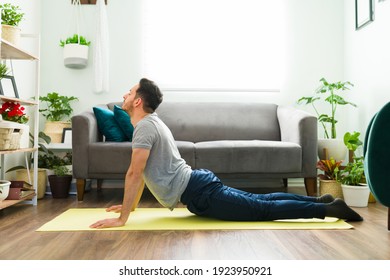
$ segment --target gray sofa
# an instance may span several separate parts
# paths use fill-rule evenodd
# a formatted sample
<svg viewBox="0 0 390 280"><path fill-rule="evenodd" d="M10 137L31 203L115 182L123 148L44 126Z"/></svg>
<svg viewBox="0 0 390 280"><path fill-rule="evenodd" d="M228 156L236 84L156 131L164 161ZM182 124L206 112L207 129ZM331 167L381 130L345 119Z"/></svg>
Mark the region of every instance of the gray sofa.
<svg viewBox="0 0 390 280"><path fill-rule="evenodd" d="M239 188L254 187L276 180L282 189L287 189L287 178L304 178L307 195L316 195L317 127L317 118L303 111L290 107L264 103L201 103L163 102L157 110L158 115L167 125L171 129L181 155L192 168L197 169L204 168L213 171L227 185ZM99 189L104 179L124 179L131 157L131 142L103 142L103 136L99 132L95 116L92 110L73 116L72 120L73 174L77 181L77 190L78 200L83 200L86 179L97 179ZM120 101L104 105L98 105L113 110L114 105L121 105ZM272 187L269 191L277 191Z"/></svg>

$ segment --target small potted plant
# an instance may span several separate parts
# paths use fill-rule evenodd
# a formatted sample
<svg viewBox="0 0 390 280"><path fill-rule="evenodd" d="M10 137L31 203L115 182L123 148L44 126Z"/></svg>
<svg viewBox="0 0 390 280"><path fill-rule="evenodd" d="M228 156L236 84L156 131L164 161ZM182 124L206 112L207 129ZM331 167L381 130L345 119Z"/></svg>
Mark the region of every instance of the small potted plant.
<svg viewBox="0 0 390 280"><path fill-rule="evenodd" d="M320 159L326 159L324 148L329 153L328 157L332 157L339 161L344 159L347 151L343 144L343 140L337 138L336 129L337 120L336 115L337 108L340 106L350 105L357 108L357 105L348 101L346 101L342 95L354 85L350 81L330 83L324 78L320 79L321 84L315 92L316 96L303 97L298 100L298 104L311 104L324 131L324 139L318 139L318 154ZM319 112L315 104L320 100L330 105L330 114Z"/></svg>
<svg viewBox="0 0 390 280"><path fill-rule="evenodd" d="M350 151L350 160L343 170L341 170L340 175L337 179L341 184L342 189L344 198L346 203L350 206L361 207L367 207L370 192L369 188L366 183L364 171L364 156L358 156L355 154L358 148L363 145L363 142L359 139L360 133L358 132L351 133L347 132L344 136L344 142L347 147Z"/></svg>
<svg viewBox="0 0 390 280"><path fill-rule="evenodd" d="M74 96L63 96L56 92L52 92L44 96L40 96L38 100L45 102L47 108L39 109L39 111L46 119L45 127L44 132L51 137L52 143L61 143L63 131L64 128L71 128L71 123L69 119L73 112L73 108L71 106L71 101L76 101L79 99Z"/></svg>
<svg viewBox="0 0 390 280"><path fill-rule="evenodd" d="M340 175L340 168L342 161L337 161L333 158L323 160L318 160L316 168L324 172L323 174L319 174L318 177L320 181L319 189L320 195L328 194L332 194L336 198L343 198L343 192L342 194L341 183L337 180Z"/></svg>
<svg viewBox="0 0 390 280"><path fill-rule="evenodd" d="M55 166L53 170L54 174L53 175L49 175L48 177L53 198L64 198L68 197L69 192L72 179L73 178L71 173L68 167L63 165L59 166Z"/></svg>
<svg viewBox="0 0 390 280"><path fill-rule="evenodd" d="M87 41L85 37L77 34L75 34L71 37L69 37L65 40L60 40L60 46L64 48L64 65L69 68L74 68L79 69L87 67L89 48L91 42Z"/></svg>
<svg viewBox="0 0 390 280"><path fill-rule="evenodd" d="M21 31L19 27L19 23L24 19L24 13L22 13L20 7L9 3L4 4L0 4L1 15L2 33L2 38L7 41L16 46L20 45L19 44L20 38L20 33Z"/></svg>

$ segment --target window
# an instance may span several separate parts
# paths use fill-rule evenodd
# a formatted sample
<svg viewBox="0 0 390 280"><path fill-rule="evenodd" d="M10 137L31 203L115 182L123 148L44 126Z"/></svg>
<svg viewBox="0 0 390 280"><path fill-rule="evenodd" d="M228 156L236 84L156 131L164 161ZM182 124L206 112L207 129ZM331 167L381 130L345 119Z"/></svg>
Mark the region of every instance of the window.
<svg viewBox="0 0 390 280"><path fill-rule="evenodd" d="M284 70L284 39L285 21L283 0L143 0L143 75L157 82L163 90L236 91L278 91L283 78Z"/></svg>

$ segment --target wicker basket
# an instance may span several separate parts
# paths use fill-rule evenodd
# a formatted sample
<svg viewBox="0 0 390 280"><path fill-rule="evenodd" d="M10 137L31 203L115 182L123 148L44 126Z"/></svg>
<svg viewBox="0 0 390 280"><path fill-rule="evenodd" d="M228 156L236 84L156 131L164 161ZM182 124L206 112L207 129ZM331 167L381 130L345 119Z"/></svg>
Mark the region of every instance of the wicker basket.
<svg viewBox="0 0 390 280"><path fill-rule="evenodd" d="M20 148L21 137L23 133L24 130L28 128L28 126L14 122L6 121L0 121L0 150L15 150Z"/></svg>
<svg viewBox="0 0 390 280"><path fill-rule="evenodd" d="M320 194L321 196L325 194L330 194L335 198L339 198L344 199L342 190L341 183L334 180L320 180L319 189Z"/></svg>
<svg viewBox="0 0 390 280"><path fill-rule="evenodd" d="M20 36L21 31L20 28L13 26L6 25L2 25L2 38L15 46L19 46L20 44L20 40L21 34Z"/></svg>

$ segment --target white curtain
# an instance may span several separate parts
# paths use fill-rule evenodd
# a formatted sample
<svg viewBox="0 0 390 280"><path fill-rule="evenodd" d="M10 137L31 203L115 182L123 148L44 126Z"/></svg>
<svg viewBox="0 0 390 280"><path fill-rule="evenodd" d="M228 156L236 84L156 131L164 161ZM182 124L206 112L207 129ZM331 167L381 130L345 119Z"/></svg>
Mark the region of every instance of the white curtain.
<svg viewBox="0 0 390 280"><path fill-rule="evenodd" d="M94 47L94 70L95 92L99 93L102 92L109 92L109 40L108 23L106 9L105 0L97 0L96 5L97 11L96 34L96 41L92 43Z"/></svg>

